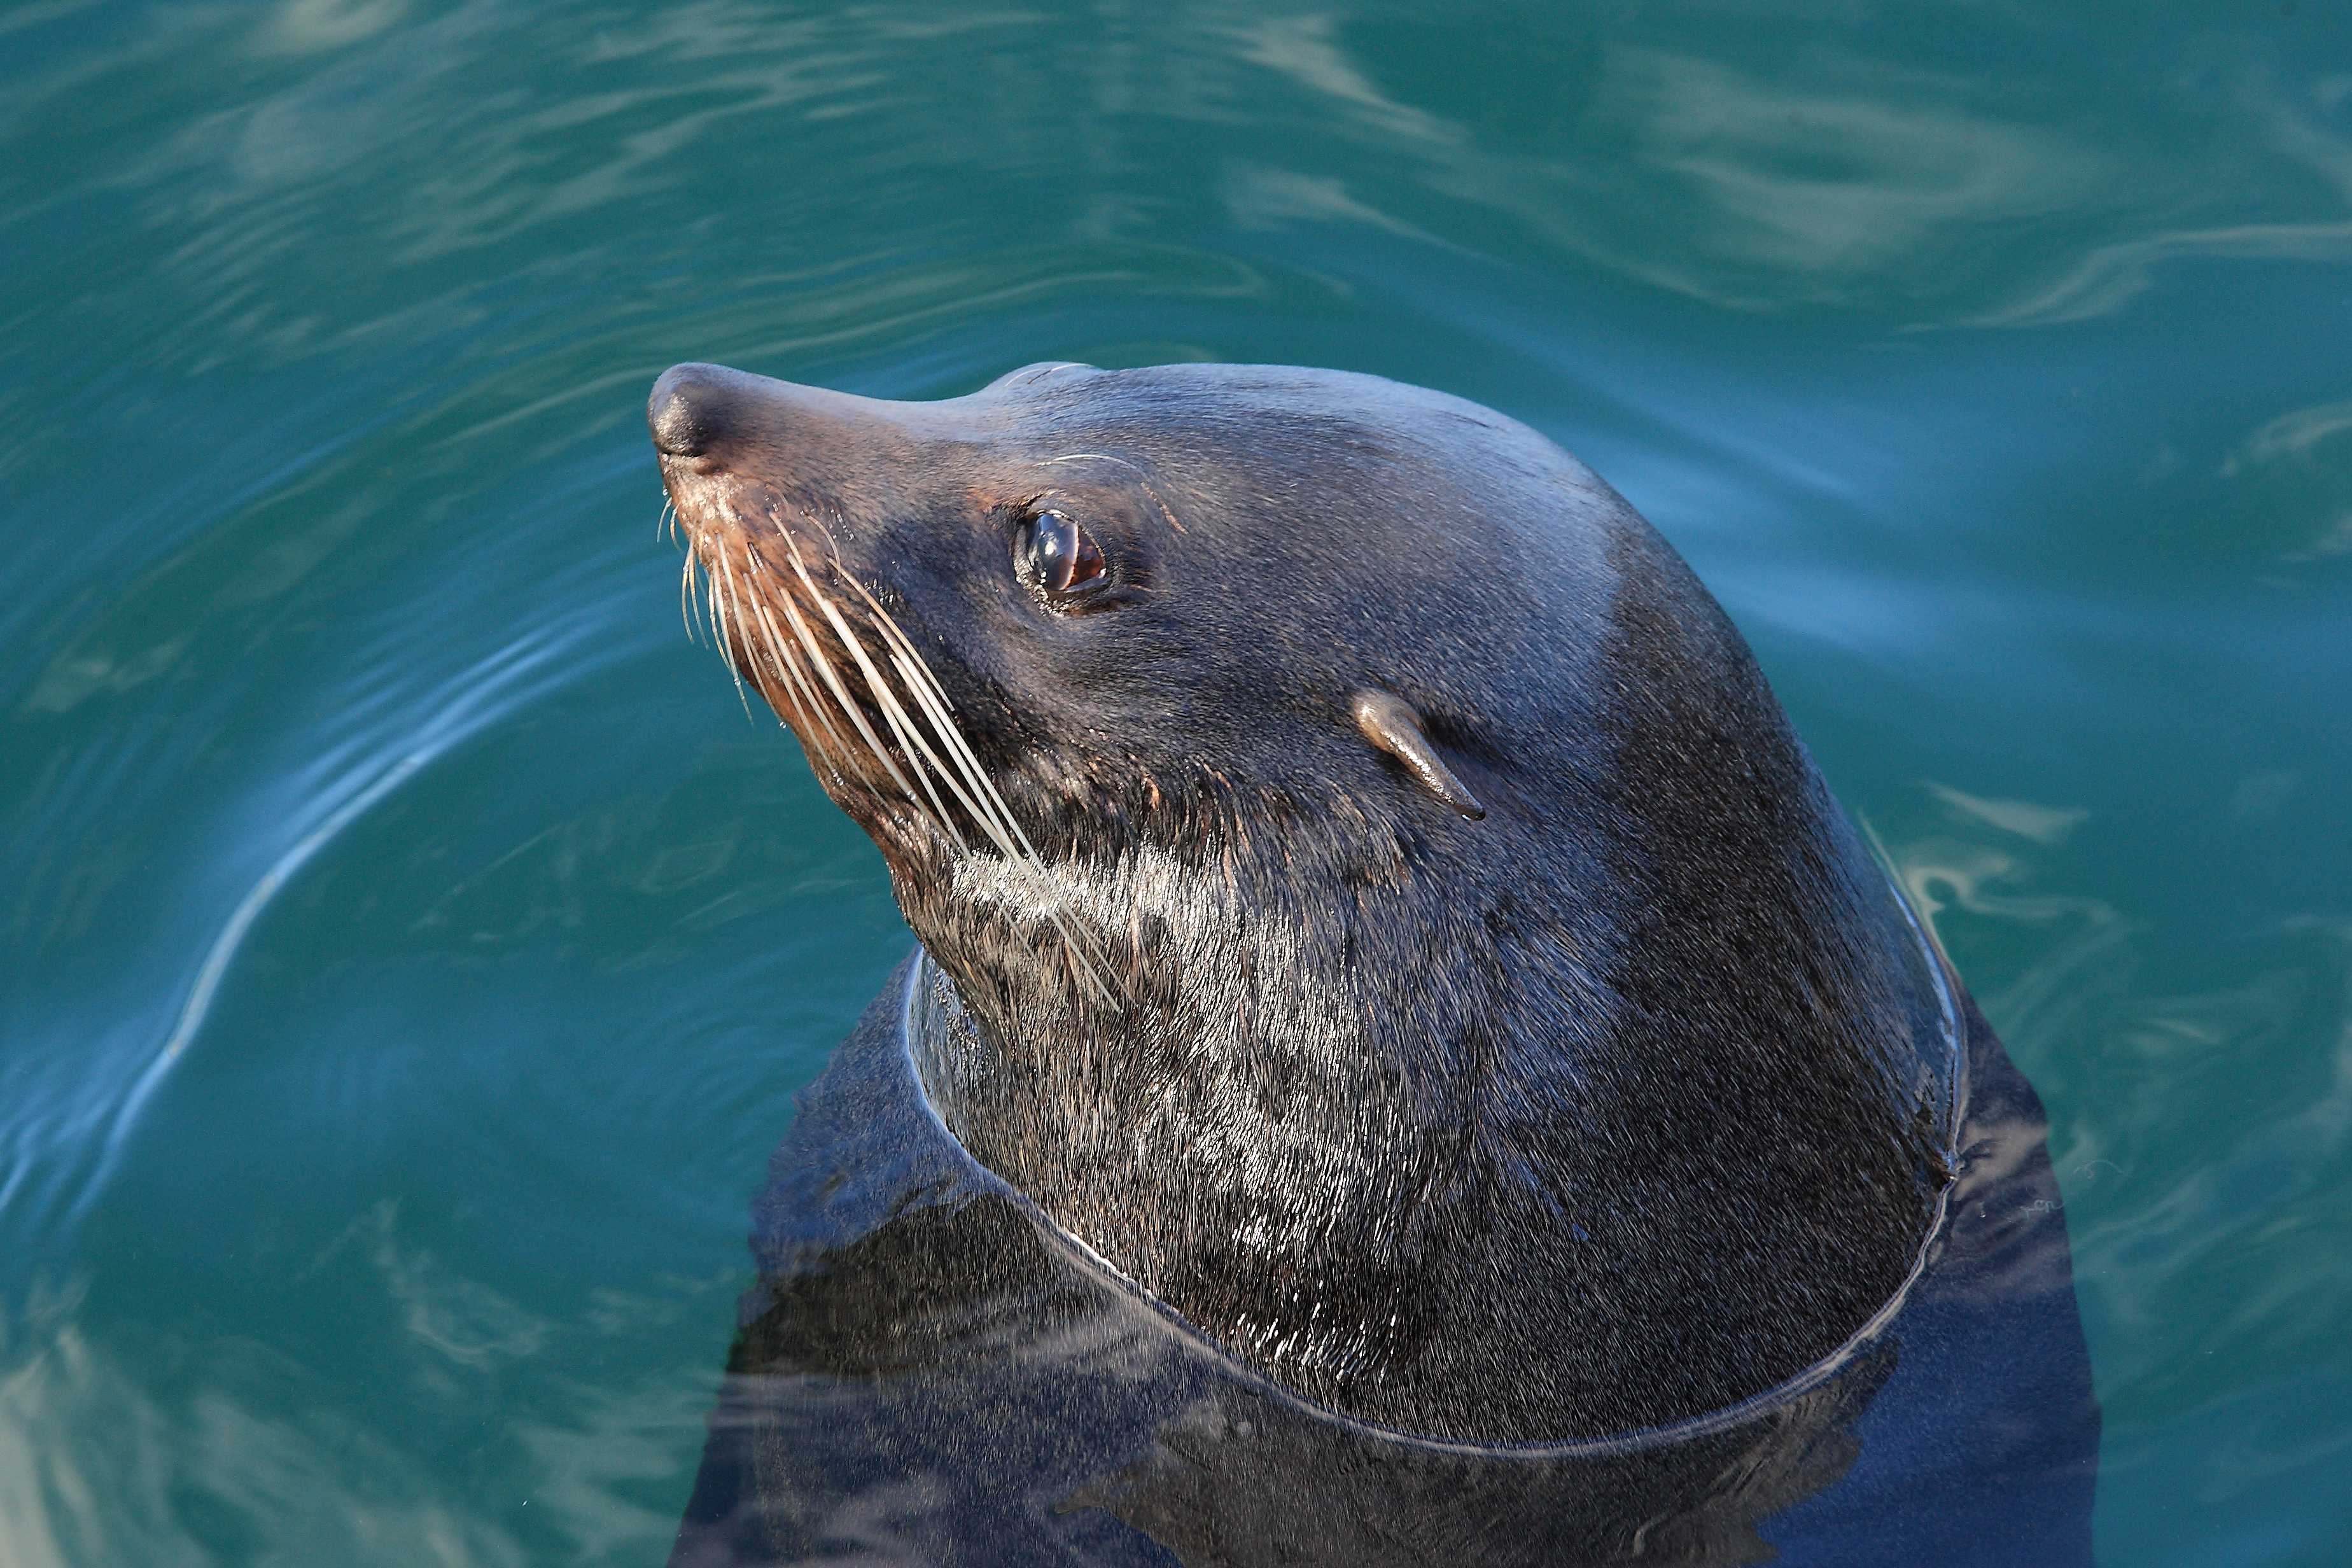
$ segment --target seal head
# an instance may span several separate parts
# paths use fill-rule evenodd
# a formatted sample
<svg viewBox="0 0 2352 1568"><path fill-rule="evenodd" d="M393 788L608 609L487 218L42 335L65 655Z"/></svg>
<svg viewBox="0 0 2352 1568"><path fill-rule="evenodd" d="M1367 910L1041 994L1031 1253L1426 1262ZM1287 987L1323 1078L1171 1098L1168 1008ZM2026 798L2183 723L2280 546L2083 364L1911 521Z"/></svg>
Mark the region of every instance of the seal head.
<svg viewBox="0 0 2352 1568"><path fill-rule="evenodd" d="M656 383L648 418L688 552L688 580L735 671L793 729L826 791L881 847L901 907L939 973L924 1091L963 1146L1107 1263L1263 1375L1344 1415L1429 1436L1513 1444L1625 1432L1725 1408L1800 1374L1861 1331L1911 1276L1948 1177L1957 1046L1944 976L1793 736L1741 638L1674 552L1601 479L1533 431L1468 402L1361 375L1288 368L1032 366L959 400L888 404L689 363Z"/></svg>

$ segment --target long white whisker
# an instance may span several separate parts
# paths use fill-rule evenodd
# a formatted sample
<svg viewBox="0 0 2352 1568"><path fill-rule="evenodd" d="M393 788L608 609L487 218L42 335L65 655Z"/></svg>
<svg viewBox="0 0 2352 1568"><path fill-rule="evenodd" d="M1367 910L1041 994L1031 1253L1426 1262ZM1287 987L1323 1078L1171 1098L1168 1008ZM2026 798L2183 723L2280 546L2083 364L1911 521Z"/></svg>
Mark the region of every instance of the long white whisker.
<svg viewBox="0 0 2352 1568"><path fill-rule="evenodd" d="M895 620L874 595L842 564L836 551L835 568L873 611L887 642L891 644L896 654L902 655L940 700L940 703L951 711L952 708L935 675Z"/></svg>
<svg viewBox="0 0 2352 1568"><path fill-rule="evenodd" d="M843 713L849 719L874 755L911 803L916 801L916 792L877 738L829 660L819 650L815 639L789 597L782 605L796 636L809 654L811 661L835 696ZM824 601L794 553L794 568L822 608Z"/></svg>
<svg viewBox="0 0 2352 1568"><path fill-rule="evenodd" d="M898 720L893 716L898 706L889 693L886 682L874 666L859 640L827 597L818 593L815 596L816 608L825 616L862 673L868 688L894 730L898 727ZM914 791L908 789L909 799L914 800Z"/></svg>
<svg viewBox="0 0 2352 1568"><path fill-rule="evenodd" d="M926 755L931 755L943 781L982 828L1004 854L1014 858L1025 858L1013 835L1017 830L990 782L978 772L961 739L936 707L936 699L908 673L903 655L892 656L906 679L910 692L956 765L951 771L925 747ZM1034 855L1025 857L1034 862Z"/></svg>
<svg viewBox="0 0 2352 1568"><path fill-rule="evenodd" d="M1019 852L1034 864L1039 859L999 793L948 714L953 710L943 687L888 612L840 560L836 547L835 563L837 574L861 596L873 612L893 649L892 661L940 738L943 746L979 799L975 801L956 789L958 796L1009 856L1017 853L1006 835L1020 845ZM953 776L942 766L940 776L954 789Z"/></svg>
<svg viewBox="0 0 2352 1568"><path fill-rule="evenodd" d="M885 720L909 763L909 769L927 796L936 823L956 845L960 852L968 849L933 786L931 774L939 770L936 761L922 743L914 725L892 695L885 689L874 686L874 672L868 668L868 682L884 714Z"/></svg>
<svg viewBox="0 0 2352 1568"><path fill-rule="evenodd" d="M921 729L909 719L908 729L911 743L978 826L1006 856L1020 858L1020 850L1008 831L1002 802L985 778L971 778L969 768L950 747L950 755L958 764L952 769L923 738ZM916 679L902 655L891 656L915 702L934 731L943 735L952 735L952 729L943 724L933 695Z"/></svg>
<svg viewBox="0 0 2352 1568"><path fill-rule="evenodd" d="M706 561L704 568L706 604L709 626L716 647L726 657L727 647L719 570L719 564Z"/></svg>
<svg viewBox="0 0 2352 1568"><path fill-rule="evenodd" d="M717 647L721 636L718 621L719 590L717 571L707 559L702 565L702 600L699 607L703 610L707 626L713 638L713 645Z"/></svg>
<svg viewBox="0 0 2352 1568"><path fill-rule="evenodd" d="M960 851L966 848L961 834L957 830L922 769L917 765L911 770L929 801L935 821L955 844ZM845 746L821 703L817 703L814 690L808 688L799 669L798 660L790 660L791 677L806 693L818 719L837 746ZM909 734L886 707L886 718L890 721L893 731L911 762L915 756L915 748L908 743ZM780 654L782 638L763 604L755 599L752 603Z"/></svg>
<svg viewBox="0 0 2352 1568"><path fill-rule="evenodd" d="M709 632L715 641L717 636L715 616L716 578L713 569L698 550L693 552L695 569L689 574L690 600L696 622L696 641L700 644L704 633Z"/></svg>
<svg viewBox="0 0 2352 1568"><path fill-rule="evenodd" d="M968 848L933 787L930 775L934 772L953 789L953 782L921 740L919 730L907 714L849 628L823 595L816 595L819 605L849 647L866 679L866 683L932 809L935 822L962 851Z"/></svg>
<svg viewBox="0 0 2352 1568"><path fill-rule="evenodd" d="M740 600L730 565L722 555L720 564L725 575L729 609L721 615L722 624L731 624L738 634L734 639L721 641L720 651L726 659L748 720L751 718L740 669L732 651L735 643L740 642L748 655L750 645L748 636L742 634ZM719 580L714 577L712 598L717 603Z"/></svg>
<svg viewBox="0 0 2352 1568"><path fill-rule="evenodd" d="M928 714L951 760L985 803L985 813L1002 820L1004 830L1018 846L1018 853L1035 865L1043 861L964 736L945 710L944 692L936 692L929 700L939 706ZM1015 852L1008 845L1007 853Z"/></svg>
<svg viewBox="0 0 2352 1568"><path fill-rule="evenodd" d="M887 640L895 644L894 660L908 681L909 691L919 696L927 690L940 710L928 714L946 747L976 790L995 809L1033 862L1039 860L991 779L980 766L960 729L947 717L953 708L937 677L878 600L841 563L836 548L835 565L837 573L858 593L876 615Z"/></svg>
<svg viewBox="0 0 2352 1568"><path fill-rule="evenodd" d="M751 678L781 721L788 722L787 710L806 718L797 693L790 682L773 637L757 599L746 596L751 616L739 616L738 631L744 637L751 666ZM752 635L756 630L760 646L752 645Z"/></svg>
<svg viewBox="0 0 2352 1568"><path fill-rule="evenodd" d="M795 710L814 717L832 743L828 748L824 740L815 740L816 748L836 773L844 771L850 750L834 724L825 705L793 654L763 603L755 599L752 605L762 624L772 652L793 689Z"/></svg>

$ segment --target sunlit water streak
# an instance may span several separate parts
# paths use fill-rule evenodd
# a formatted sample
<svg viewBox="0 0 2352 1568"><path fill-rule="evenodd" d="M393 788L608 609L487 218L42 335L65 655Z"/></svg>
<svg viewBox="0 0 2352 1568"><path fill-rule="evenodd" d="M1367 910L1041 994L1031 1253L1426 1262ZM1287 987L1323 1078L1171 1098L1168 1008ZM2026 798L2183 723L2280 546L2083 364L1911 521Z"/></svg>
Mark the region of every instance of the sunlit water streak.
<svg viewBox="0 0 2352 1568"><path fill-rule="evenodd" d="M554 669L569 679L580 678L583 650L573 639L552 638L507 650L494 665L468 672L457 692L435 692L426 723L411 739L411 749L386 765L378 758L353 764L341 758L328 758L318 771L330 775L307 793L317 807L332 806L324 818L279 856L234 909L207 952L168 1037L113 1112L99 1169L90 1175L89 1190L72 1206L77 1214L103 1184L117 1150L131 1131L145 1101L196 1036L210 1007L214 994L243 939L268 903L309 858L361 815L468 733L499 721L503 711L527 706L529 690L509 697L509 691Z"/></svg>

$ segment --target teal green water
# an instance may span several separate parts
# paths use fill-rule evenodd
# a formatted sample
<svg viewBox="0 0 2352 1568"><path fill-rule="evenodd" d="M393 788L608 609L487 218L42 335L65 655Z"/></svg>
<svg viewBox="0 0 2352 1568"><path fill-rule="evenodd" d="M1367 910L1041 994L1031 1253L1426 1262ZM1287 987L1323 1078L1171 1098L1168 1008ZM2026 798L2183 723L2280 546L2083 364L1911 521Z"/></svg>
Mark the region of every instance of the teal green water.
<svg viewBox="0 0 2352 1568"><path fill-rule="evenodd" d="M1367 370L1467 395L1531 422L1595 465L1688 555L1747 633L1841 796L1881 839L2048 1107L2105 1424L2097 1538L2109 1565L2352 1562L2352 21L2337 5L602 5L302 0L269 6L16 2L0 24L0 1563L646 1563L667 1549L748 1269L746 1203L804 1084L908 944L877 856L680 625L642 400L661 367L695 357L893 398L954 395L1027 361L1261 360Z"/></svg>

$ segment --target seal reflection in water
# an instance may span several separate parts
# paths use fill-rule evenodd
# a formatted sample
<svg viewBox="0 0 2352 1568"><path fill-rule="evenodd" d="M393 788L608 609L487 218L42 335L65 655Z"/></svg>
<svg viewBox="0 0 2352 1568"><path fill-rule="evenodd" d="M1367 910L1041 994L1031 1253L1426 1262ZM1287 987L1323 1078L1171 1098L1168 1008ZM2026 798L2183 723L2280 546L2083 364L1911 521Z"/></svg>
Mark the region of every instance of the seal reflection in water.
<svg viewBox="0 0 2352 1568"><path fill-rule="evenodd" d="M688 588L736 671L792 727L827 792L878 844L919 948L810 1091L756 1211L759 1265L677 1561L1249 1563L2085 1561L2097 1425L2038 1103L1839 811L1738 634L1675 553L1601 479L1532 431L1473 404L1361 375L1258 366L1032 367L951 402L892 405L688 363L656 384L648 418L688 552Z"/></svg>

